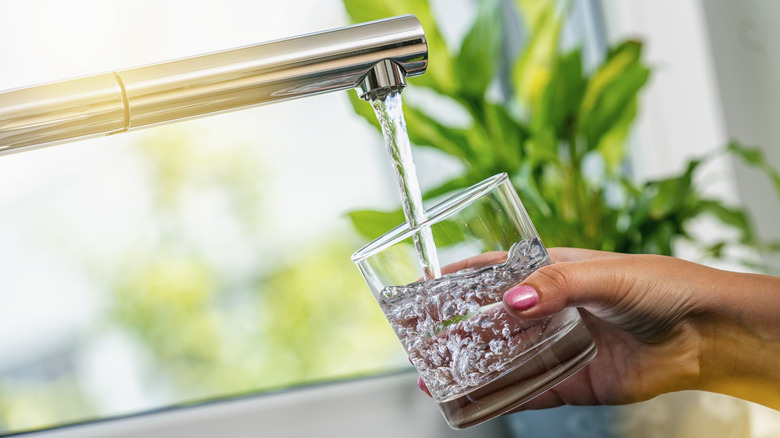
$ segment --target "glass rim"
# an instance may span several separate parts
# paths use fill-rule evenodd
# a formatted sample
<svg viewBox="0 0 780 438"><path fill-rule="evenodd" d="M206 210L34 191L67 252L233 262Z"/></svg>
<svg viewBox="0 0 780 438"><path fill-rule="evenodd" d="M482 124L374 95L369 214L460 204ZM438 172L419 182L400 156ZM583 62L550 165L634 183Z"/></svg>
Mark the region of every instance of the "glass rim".
<svg viewBox="0 0 780 438"><path fill-rule="evenodd" d="M405 221L364 246L354 253L351 258L354 263L358 263L381 252L391 246L410 237L419 232L422 228L431 226L452 214L466 207L469 202L484 195L510 179L507 173L503 172L485 179L447 198L426 211L428 215L426 220L411 228Z"/></svg>

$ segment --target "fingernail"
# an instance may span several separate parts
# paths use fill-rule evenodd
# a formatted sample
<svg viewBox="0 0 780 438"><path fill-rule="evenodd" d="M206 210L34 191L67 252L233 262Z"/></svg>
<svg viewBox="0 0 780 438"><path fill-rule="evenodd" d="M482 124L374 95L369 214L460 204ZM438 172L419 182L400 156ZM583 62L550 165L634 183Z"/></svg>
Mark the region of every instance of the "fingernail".
<svg viewBox="0 0 780 438"><path fill-rule="evenodd" d="M511 289L506 292L504 298L507 304L515 310L523 311L529 309L538 303L539 299L538 293L533 287L526 285L522 285Z"/></svg>
<svg viewBox="0 0 780 438"><path fill-rule="evenodd" d="M430 396L431 395L427 387L424 383L421 377L418 377L418 381L417 383L419 388L428 395Z"/></svg>

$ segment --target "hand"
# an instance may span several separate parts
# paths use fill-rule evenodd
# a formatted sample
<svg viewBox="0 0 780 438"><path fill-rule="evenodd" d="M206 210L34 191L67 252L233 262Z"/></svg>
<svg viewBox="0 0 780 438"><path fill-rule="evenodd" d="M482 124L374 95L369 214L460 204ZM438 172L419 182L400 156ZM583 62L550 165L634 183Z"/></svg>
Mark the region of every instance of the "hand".
<svg viewBox="0 0 780 438"><path fill-rule="evenodd" d="M522 283L505 294L504 304L508 311L519 318L536 318L555 313L566 307L578 307L598 347L598 354L583 370L525 405L523 409L537 409L563 405L623 404L646 400L667 392L691 389L699 389L725 393L780 409L780 312L780 278L723 271L669 257L646 255L628 255L576 249L550 249L550 255L555 263L540 269Z"/></svg>
<svg viewBox="0 0 780 438"><path fill-rule="evenodd" d="M554 264L541 268L520 284L504 294L504 307L516 318L538 318L556 313L566 307L580 307L580 312L598 347L598 354L583 370L526 404L521 409L539 409L563 405L625 404L646 400L667 392L695 389L730 394L780 410L780 323L780 278L723 271L669 257L649 255L628 255L580 249L552 248L549 252Z"/></svg>

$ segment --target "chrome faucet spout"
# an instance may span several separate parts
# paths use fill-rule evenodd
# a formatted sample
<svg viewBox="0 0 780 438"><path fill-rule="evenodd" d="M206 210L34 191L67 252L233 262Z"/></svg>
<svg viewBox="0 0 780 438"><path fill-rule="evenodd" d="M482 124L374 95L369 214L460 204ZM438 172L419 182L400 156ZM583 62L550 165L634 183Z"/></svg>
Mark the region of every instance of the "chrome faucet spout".
<svg viewBox="0 0 780 438"><path fill-rule="evenodd" d="M406 74L399 64L389 59L385 59L374 65L361 82L357 86L357 90L360 97L365 100L374 100L378 99L383 100L389 93L400 92L406 85L405 78Z"/></svg>
<svg viewBox="0 0 780 438"><path fill-rule="evenodd" d="M167 62L13 90L0 92L0 155L111 134L270 103L356 87L363 100L382 99L389 93L399 91L406 85L406 78L422 74L427 66L427 45L422 27L414 16L408 15Z"/></svg>

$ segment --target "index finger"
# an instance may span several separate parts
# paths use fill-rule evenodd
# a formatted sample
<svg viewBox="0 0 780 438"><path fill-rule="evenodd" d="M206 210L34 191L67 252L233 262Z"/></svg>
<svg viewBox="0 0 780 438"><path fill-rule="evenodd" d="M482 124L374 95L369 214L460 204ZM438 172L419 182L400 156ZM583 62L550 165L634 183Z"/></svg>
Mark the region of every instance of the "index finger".
<svg viewBox="0 0 780 438"><path fill-rule="evenodd" d="M623 255L619 253L585 249L577 248L557 247L555 248L548 248L547 250L552 262L555 263L570 262L592 260L599 260L619 257Z"/></svg>

